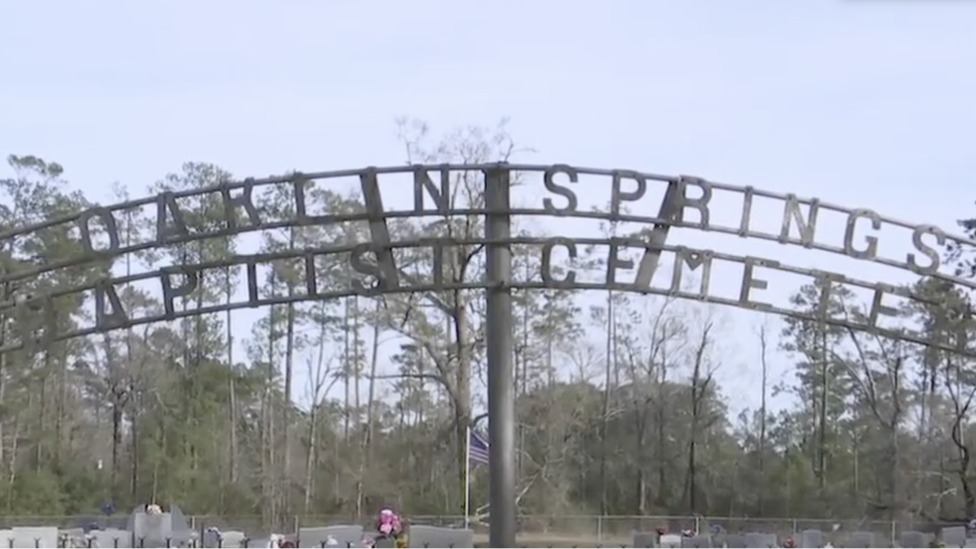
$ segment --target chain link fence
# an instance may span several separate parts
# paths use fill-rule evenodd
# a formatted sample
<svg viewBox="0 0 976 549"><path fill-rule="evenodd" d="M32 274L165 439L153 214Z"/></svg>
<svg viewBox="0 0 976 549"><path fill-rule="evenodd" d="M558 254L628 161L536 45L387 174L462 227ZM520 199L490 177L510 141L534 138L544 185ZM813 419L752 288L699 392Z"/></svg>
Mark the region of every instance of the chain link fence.
<svg viewBox="0 0 976 549"><path fill-rule="evenodd" d="M753 532L774 533L781 537L793 535L808 529L824 531L830 539L835 534L844 535L857 531L870 531L881 539L894 540L902 530L913 529L915 525L886 521L786 518L758 518L679 516L595 516L591 515L557 516L538 516L528 515L519 517L519 536L527 539L538 538L566 540L578 540L588 543L622 543L630 540L634 532L647 532L663 526L670 532L688 530L736 534ZM266 517L258 515L186 515L189 527L197 531L213 526L222 530L239 530L255 537L265 535L270 531L292 532L304 527L356 523L355 517L336 515L301 515L287 516L269 525ZM62 528L76 528L104 518L92 515L82 516L0 516L0 529L20 526L56 526ZM408 515L409 523L459 527L465 524L464 516L452 515L422 516ZM473 523L469 525L478 534L487 534L487 528L485 524ZM360 521L369 527L369 517ZM124 523L125 516L115 517Z"/></svg>

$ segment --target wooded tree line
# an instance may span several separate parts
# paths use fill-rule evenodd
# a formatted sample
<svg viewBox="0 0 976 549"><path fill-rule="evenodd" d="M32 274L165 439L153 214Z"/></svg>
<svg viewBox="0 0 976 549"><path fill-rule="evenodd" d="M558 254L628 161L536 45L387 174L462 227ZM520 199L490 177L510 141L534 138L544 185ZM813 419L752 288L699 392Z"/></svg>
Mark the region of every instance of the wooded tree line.
<svg viewBox="0 0 976 549"><path fill-rule="evenodd" d="M459 514L462 504L466 430L484 388L484 304L480 291L454 291L436 295L394 295L296 303L266 308L251 329L229 313L216 313L21 349L0 355L0 505L7 514L61 514L91 512L109 498L121 509L150 500L178 503L188 514L261 514L269 521L296 514L370 515L381 502L396 502L408 515ZM754 353L732 360L722 352L729 331L715 310L679 301L612 292L584 301L569 291L515 291L520 513L537 515L598 514L693 514L764 517L926 518L976 516L976 482L971 475L972 406L976 385L972 361L959 355L809 321L785 320L778 329L756 327ZM0 231L82 210L92 205L56 163L32 156L10 156L13 177L0 180ZM203 263L240 253L241 238L226 237L172 245L51 273L0 288L4 301L78 285L112 272L129 274L164 265ZM423 125L403 124L401 135L411 162L481 163L507 159L516 147L503 128L464 128L431 141ZM942 282L921 279L914 288L942 306L904 306L900 321L923 326L934 339L972 347L976 328L968 316L969 294ZM0 263L5 272L82 251L79 235L62 226L1 242ZM261 251L297 250L317 242L356 242L370 239L365 222L263 230ZM427 221L390 220L394 240L421 233L460 239L482 236L482 219L474 216ZM759 380L757 406L735 416L715 374L732 363L745 363ZM194 308L234 301L241 282L238 269L210 270L182 304ZM208 187L232 177L212 164L190 163L137 194ZM187 225L201 231L225 223L219 194L182 202ZM476 246L457 246L445 257L445 278L474 281L484 268ZM281 260L263 281L265 294L297 295L304 265ZM321 212L348 213L363 209L357 195L310 187L306 200ZM75 295L57 298L56 324L66 330L92 322L90 305ZM293 216L292 186L274 186L254 199L265 217ZM134 283L119 290L128 311L161 311L160 295ZM481 207L482 180L470 173L455 176L455 206ZM347 288L354 274L343 256L318 258L322 281ZM118 220L123 245L153 231L155 221L135 210ZM864 317L866 307L840 286L830 291L830 307L837 316ZM0 345L24 336L31 320L7 310L0 314ZM768 363L776 353L789 355L796 374L776 383ZM791 298L796 308L817 309L822 289L805 285ZM429 257L407 251L401 264L421 279L430 270ZM515 246L514 269L537 272L539 254ZM487 501L486 472L473 470L473 501ZM970 275L966 250L946 250L949 258ZM775 410L768 402L779 393L791 394L792 408ZM579 262L597 269L602 259L582 252ZM115 187L119 201L130 198L126 186Z"/></svg>

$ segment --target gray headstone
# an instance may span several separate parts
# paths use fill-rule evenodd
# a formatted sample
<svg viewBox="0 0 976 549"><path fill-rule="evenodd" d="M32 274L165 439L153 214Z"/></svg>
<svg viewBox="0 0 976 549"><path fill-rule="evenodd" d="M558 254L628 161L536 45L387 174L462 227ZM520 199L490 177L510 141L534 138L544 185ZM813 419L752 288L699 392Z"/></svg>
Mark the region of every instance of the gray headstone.
<svg viewBox="0 0 976 549"><path fill-rule="evenodd" d="M396 542L394 539L386 537L375 539L373 547L377 549L392 549L396 547Z"/></svg>
<svg viewBox="0 0 976 549"><path fill-rule="evenodd" d="M206 548L217 548L219 546L223 532L219 533L209 529L203 531L200 541L201 547Z"/></svg>
<svg viewBox="0 0 976 549"><path fill-rule="evenodd" d="M740 549L749 547L745 536L733 534L729 534L724 536L717 545L724 545L729 548L733 548Z"/></svg>
<svg viewBox="0 0 976 549"><path fill-rule="evenodd" d="M338 542L339 547L356 547L360 546L363 538L363 527L359 525L335 525L333 526L301 528L298 533L299 539L299 547L306 548L319 548L331 537ZM256 547L252 543L251 547Z"/></svg>
<svg viewBox="0 0 976 549"><path fill-rule="evenodd" d="M135 545L138 547L155 547L164 548L168 546L175 546L170 513L150 514L144 513L137 513L134 517L134 523Z"/></svg>
<svg viewBox="0 0 976 549"><path fill-rule="evenodd" d="M747 547L754 548L770 548L777 547L778 540L775 534L771 534L752 532L745 535L746 543Z"/></svg>
<svg viewBox="0 0 976 549"><path fill-rule="evenodd" d="M821 530L809 529L801 532L799 538L799 542L798 547L803 548L822 548L825 544L824 534Z"/></svg>
<svg viewBox="0 0 976 549"><path fill-rule="evenodd" d="M963 547L968 548L976 548L976 538L968 538L963 546Z"/></svg>
<svg viewBox="0 0 976 549"><path fill-rule="evenodd" d="M900 534L899 539L899 544L902 547L928 547L928 542L927 537L924 533L917 531L905 531Z"/></svg>
<svg viewBox="0 0 976 549"><path fill-rule="evenodd" d="M690 537L683 537L680 545L684 548L708 548L712 547L711 538L708 536L694 536Z"/></svg>
<svg viewBox="0 0 976 549"><path fill-rule="evenodd" d="M443 548L474 548L473 531L468 529L436 527L427 525L415 525L410 527L408 535L408 546L412 548L432 547Z"/></svg>
<svg viewBox="0 0 976 549"><path fill-rule="evenodd" d="M850 534L844 544L844 547L862 549L874 547L875 543L875 536L873 532L857 531Z"/></svg>
<svg viewBox="0 0 976 549"><path fill-rule="evenodd" d="M967 531L965 526L955 526L951 527L946 527L941 529L941 539L947 546L954 547L961 547L965 544Z"/></svg>
<svg viewBox="0 0 976 549"><path fill-rule="evenodd" d="M188 524L184 514L180 508L175 505L171 505L167 511L171 518L172 528L175 530L188 530Z"/></svg>
<svg viewBox="0 0 976 549"><path fill-rule="evenodd" d="M634 548L652 548L657 546L658 533L654 532L634 532L633 537L632 544Z"/></svg>

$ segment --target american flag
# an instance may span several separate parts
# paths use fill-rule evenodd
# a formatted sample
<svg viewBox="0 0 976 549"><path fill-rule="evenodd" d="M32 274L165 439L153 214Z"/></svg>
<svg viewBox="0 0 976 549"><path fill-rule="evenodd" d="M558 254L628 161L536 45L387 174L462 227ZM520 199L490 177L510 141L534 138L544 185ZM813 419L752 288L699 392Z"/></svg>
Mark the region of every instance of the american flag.
<svg viewBox="0 0 976 549"><path fill-rule="evenodd" d="M469 430L469 440L468 449L470 462L476 464L488 465L489 461L489 443L485 438L473 430Z"/></svg>

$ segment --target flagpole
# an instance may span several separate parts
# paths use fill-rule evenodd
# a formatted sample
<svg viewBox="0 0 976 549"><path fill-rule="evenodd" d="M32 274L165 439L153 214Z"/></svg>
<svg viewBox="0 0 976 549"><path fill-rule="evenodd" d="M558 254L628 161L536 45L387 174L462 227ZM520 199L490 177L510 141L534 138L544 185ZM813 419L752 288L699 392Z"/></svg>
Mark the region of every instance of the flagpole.
<svg viewBox="0 0 976 549"><path fill-rule="evenodd" d="M466 530L469 526L470 508L470 482L469 478L470 470L471 440L471 427L469 423L466 429L465 452L464 483L464 527Z"/></svg>

